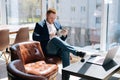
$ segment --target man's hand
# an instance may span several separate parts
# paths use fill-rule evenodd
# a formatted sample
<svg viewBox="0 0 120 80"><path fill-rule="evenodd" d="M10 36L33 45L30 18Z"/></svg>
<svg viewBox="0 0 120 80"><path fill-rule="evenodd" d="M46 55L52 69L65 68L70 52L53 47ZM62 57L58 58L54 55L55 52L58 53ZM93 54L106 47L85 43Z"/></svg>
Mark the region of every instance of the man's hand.
<svg viewBox="0 0 120 80"><path fill-rule="evenodd" d="M62 29L60 33L64 36L66 36L68 34L68 30L64 29Z"/></svg>
<svg viewBox="0 0 120 80"><path fill-rule="evenodd" d="M55 33L51 33L50 36L50 38L52 38L56 36L56 34Z"/></svg>

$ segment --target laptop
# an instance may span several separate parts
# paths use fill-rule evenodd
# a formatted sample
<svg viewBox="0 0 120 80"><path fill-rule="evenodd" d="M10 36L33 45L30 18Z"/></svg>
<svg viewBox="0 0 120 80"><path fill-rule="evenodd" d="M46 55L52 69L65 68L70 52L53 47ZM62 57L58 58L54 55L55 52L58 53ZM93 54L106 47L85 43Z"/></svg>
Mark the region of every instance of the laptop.
<svg viewBox="0 0 120 80"><path fill-rule="evenodd" d="M110 62L112 60L113 60L114 57L117 52L119 47L117 46L115 47L114 47L109 50L108 51L108 52L105 57L101 56L98 56L88 59L88 61L86 62L96 64L98 65L102 65L101 66L106 64Z"/></svg>

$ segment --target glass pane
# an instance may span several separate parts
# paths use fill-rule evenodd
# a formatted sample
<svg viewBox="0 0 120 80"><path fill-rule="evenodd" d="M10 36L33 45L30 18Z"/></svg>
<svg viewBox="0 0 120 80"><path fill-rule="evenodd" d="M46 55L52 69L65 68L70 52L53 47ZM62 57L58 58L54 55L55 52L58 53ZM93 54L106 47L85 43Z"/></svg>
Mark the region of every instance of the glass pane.
<svg viewBox="0 0 120 80"><path fill-rule="evenodd" d="M84 46L99 45L100 43L101 18L101 13L103 8L102 7L102 1L104 0L96 0L92 1L88 0L53 0L6 0L8 1L7 8L8 24L24 24L28 23L39 22L43 16L42 15L47 8L52 7L56 8L58 14L57 18L63 26L69 30L69 34L67 40L68 43L72 45L84 47ZM67 5L63 5L66 3L67 3Z"/></svg>
<svg viewBox="0 0 120 80"><path fill-rule="evenodd" d="M102 0L93 0L95 1L85 0L57 0L56 2L56 6L58 14L58 17L57 17L60 22L63 26L69 30L69 34L67 40L67 42L71 44L72 45L84 47L85 46L94 45L94 46L98 44L98 45L100 44L100 40L101 18L101 13L103 8L102 7ZM67 6L63 4L66 3L67 3Z"/></svg>
<svg viewBox="0 0 120 80"><path fill-rule="evenodd" d="M108 37L107 41L108 39L107 43L108 41L107 45L109 49L111 47L117 45L120 43L120 14L119 16L120 12L120 0L112 0L112 2L108 4L108 12L109 10L108 15L108 36L107 39Z"/></svg>
<svg viewBox="0 0 120 80"><path fill-rule="evenodd" d="M41 0L8 0L7 11L8 9L7 13L8 17L8 24L23 24L36 22L40 20L41 16Z"/></svg>

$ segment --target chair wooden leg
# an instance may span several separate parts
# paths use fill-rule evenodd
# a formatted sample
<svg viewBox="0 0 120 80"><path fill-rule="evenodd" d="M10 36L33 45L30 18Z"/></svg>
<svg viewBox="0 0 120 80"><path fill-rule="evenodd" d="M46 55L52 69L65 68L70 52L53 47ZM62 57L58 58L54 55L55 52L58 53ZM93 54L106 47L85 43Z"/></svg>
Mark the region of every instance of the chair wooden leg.
<svg viewBox="0 0 120 80"><path fill-rule="evenodd" d="M55 74L51 76L52 77L48 79L50 80L57 80L57 74L58 72L55 73Z"/></svg>
<svg viewBox="0 0 120 80"><path fill-rule="evenodd" d="M9 60L9 55L7 59L6 52L2 52L2 54L3 54L5 58L6 64L8 64Z"/></svg>
<svg viewBox="0 0 120 80"><path fill-rule="evenodd" d="M53 80L57 80L56 76Z"/></svg>
<svg viewBox="0 0 120 80"><path fill-rule="evenodd" d="M57 78L55 77L50 79L48 80L57 80Z"/></svg>

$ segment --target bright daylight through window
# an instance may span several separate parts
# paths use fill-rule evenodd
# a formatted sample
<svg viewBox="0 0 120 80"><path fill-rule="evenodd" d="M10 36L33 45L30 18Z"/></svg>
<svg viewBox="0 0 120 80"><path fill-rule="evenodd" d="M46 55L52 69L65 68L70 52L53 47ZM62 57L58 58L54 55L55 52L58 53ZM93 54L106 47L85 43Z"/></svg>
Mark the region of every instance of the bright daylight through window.
<svg viewBox="0 0 120 80"><path fill-rule="evenodd" d="M108 48L119 44L120 42L120 33L119 35L120 29L120 17L119 15L120 11L119 6L120 8L120 0L95 0L93 1L87 0L46 0L1 0L2 4L0 4L1 7L2 5L2 11L0 6L0 24L3 24L3 22L7 24L14 25L29 24L33 23L38 22L45 18L45 13L48 8L55 8L57 11L57 17L58 21L62 24L63 27L68 29L69 31L67 42L71 45L73 45L81 47L92 46L93 49L104 50L108 49ZM3 19L1 15L4 14L2 13L6 14L4 18ZM63 4L67 2L67 6ZM30 4L25 4L28 3Z"/></svg>

